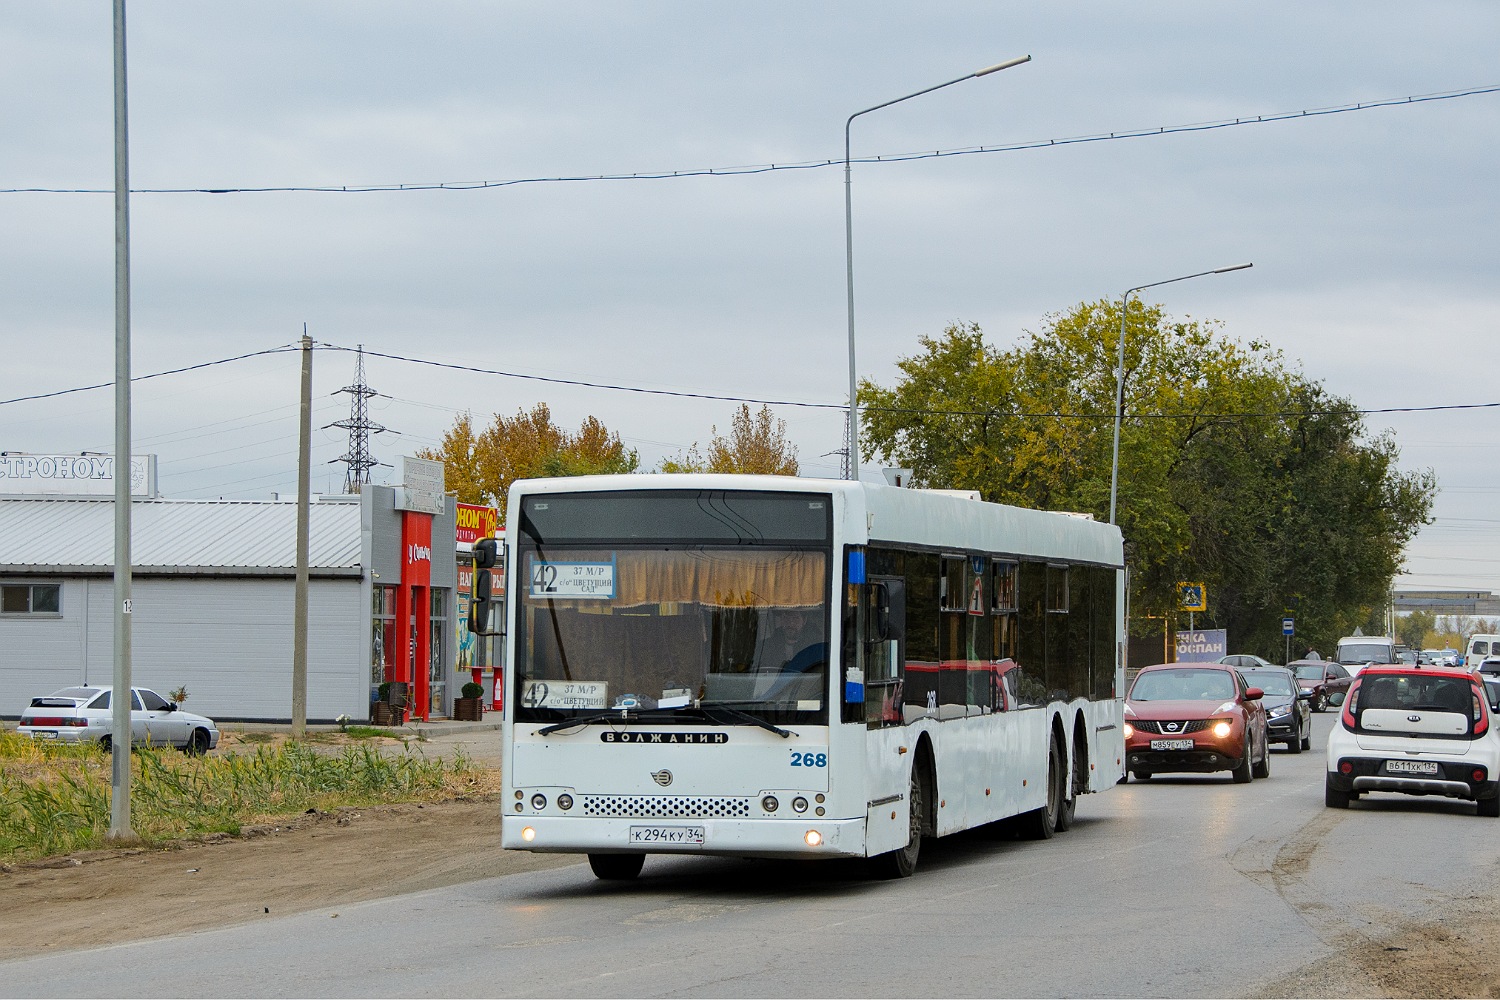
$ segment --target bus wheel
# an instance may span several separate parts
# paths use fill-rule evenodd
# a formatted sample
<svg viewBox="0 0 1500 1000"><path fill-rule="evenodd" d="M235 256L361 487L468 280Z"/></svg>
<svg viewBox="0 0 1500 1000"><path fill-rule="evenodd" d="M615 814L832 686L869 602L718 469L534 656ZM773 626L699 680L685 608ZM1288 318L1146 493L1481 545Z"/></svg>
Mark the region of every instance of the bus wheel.
<svg viewBox="0 0 1500 1000"><path fill-rule="evenodd" d="M1083 778L1075 772L1082 764L1082 757L1075 746L1074 761L1074 767L1064 784L1065 795L1060 804L1055 828L1057 832L1064 832L1071 828L1076 814L1077 799Z"/></svg>
<svg viewBox="0 0 1500 1000"><path fill-rule="evenodd" d="M914 873L920 852L925 804L924 783L919 776L919 766L913 766L909 787L909 838L906 847L868 859L869 868L873 876L880 879L906 878Z"/></svg>
<svg viewBox="0 0 1500 1000"><path fill-rule="evenodd" d="M1050 839L1055 833L1064 797L1064 783L1065 775L1059 742L1055 733L1051 739L1048 760L1046 805L1019 816L1022 833L1025 838L1035 840Z"/></svg>
<svg viewBox="0 0 1500 1000"><path fill-rule="evenodd" d="M587 856L591 869L597 878L605 880L631 880L637 877L643 868L644 854L591 854Z"/></svg>

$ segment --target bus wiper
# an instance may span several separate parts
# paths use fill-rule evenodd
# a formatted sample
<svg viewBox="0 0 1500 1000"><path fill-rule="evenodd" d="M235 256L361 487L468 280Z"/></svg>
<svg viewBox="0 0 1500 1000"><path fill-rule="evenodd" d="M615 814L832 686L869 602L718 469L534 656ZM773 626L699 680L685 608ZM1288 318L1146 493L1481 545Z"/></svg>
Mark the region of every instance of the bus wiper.
<svg viewBox="0 0 1500 1000"><path fill-rule="evenodd" d="M775 725L754 715L723 704L699 705L696 710L707 719L724 724L722 719L716 719L713 713L720 712L729 718L737 722L755 725L774 733L786 739L796 734Z"/></svg>
<svg viewBox="0 0 1500 1000"><path fill-rule="evenodd" d="M611 711L597 713L593 715L570 719L546 727L537 731L537 735L549 735L560 730L603 722L631 722L630 710L626 709L617 709Z"/></svg>

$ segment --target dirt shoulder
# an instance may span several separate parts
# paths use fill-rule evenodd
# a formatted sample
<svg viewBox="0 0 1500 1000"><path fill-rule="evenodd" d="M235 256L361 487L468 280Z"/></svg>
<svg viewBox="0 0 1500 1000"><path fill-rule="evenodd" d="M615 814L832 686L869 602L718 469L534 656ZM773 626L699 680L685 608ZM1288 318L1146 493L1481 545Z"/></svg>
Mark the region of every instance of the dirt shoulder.
<svg viewBox="0 0 1500 1000"><path fill-rule="evenodd" d="M487 877L578 863L582 857L501 851L498 797L477 800L378 806L304 815L289 822L247 829L242 837L221 836L165 849L117 849L85 852L37 863L0 866L0 961L246 923L276 916L446 886Z"/></svg>

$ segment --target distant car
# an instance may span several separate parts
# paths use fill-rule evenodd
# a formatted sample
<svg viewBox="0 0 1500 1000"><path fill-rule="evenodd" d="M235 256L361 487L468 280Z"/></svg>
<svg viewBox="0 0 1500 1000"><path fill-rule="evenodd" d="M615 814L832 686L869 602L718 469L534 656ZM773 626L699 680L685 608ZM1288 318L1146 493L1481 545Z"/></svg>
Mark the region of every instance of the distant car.
<svg viewBox="0 0 1500 1000"><path fill-rule="evenodd" d="M1331 705L1337 705L1341 703L1351 684L1352 676L1350 669L1335 662L1311 659L1294 661L1286 666L1296 675L1300 690L1314 695L1310 700L1311 711L1323 712Z"/></svg>
<svg viewBox="0 0 1500 1000"><path fill-rule="evenodd" d="M1489 656L1495 656L1500 657L1500 635L1479 633L1470 637L1466 647L1467 655L1463 657L1461 664L1469 669L1477 669L1485 658ZM1447 654L1449 650L1440 650L1433 652Z"/></svg>
<svg viewBox="0 0 1500 1000"><path fill-rule="evenodd" d="M1228 769L1239 784L1269 776L1270 761L1265 710L1261 703L1262 690L1251 687L1236 668L1213 663L1177 663L1144 667L1137 675L1126 698L1124 709L1127 769L1139 781L1164 772L1211 773Z"/></svg>
<svg viewBox="0 0 1500 1000"><path fill-rule="evenodd" d="M1398 653L1399 662L1408 665L1417 665L1419 662L1419 652L1409 649L1402 649Z"/></svg>
<svg viewBox="0 0 1500 1000"><path fill-rule="evenodd" d="M1347 667L1361 666L1367 663L1390 663L1397 662L1396 643L1393 638L1381 636L1352 636L1342 638L1338 642L1334 660Z"/></svg>
<svg viewBox="0 0 1500 1000"><path fill-rule="evenodd" d="M1313 696L1311 692L1302 692L1292 672L1283 667L1274 666L1265 668L1241 668L1240 672L1248 684L1263 691L1262 703L1267 716L1267 739L1273 743L1284 743L1289 751L1294 754L1311 749L1312 727L1310 705Z"/></svg>
<svg viewBox="0 0 1500 1000"><path fill-rule="evenodd" d="M1258 656L1250 654L1233 654L1219 658L1217 662L1221 664L1242 668L1254 669L1267 668L1278 668L1280 664L1275 664Z"/></svg>
<svg viewBox="0 0 1500 1000"><path fill-rule="evenodd" d="M1478 676L1461 670L1380 665L1365 668L1356 678L1326 746L1325 805L1345 809L1352 801L1371 791L1443 796L1474 800L1480 816L1500 817L1500 732L1494 724L1489 699Z"/></svg>
<svg viewBox="0 0 1500 1000"><path fill-rule="evenodd" d="M47 696L34 698L21 716L16 732L38 740L77 743L96 742L106 749L111 746L113 713L111 705L112 690L111 686L83 686L63 689ZM217 747L220 734L211 719L180 710L178 705L145 688L133 688L131 713L132 745L174 746L192 754L200 754Z"/></svg>

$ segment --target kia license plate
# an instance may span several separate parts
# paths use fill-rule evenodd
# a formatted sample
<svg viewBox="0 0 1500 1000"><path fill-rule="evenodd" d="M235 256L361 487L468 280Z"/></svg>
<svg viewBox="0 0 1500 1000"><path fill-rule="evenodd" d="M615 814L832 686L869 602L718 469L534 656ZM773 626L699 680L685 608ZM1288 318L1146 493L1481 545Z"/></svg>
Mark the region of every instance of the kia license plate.
<svg viewBox="0 0 1500 1000"><path fill-rule="evenodd" d="M700 825L688 826L674 826L630 826L629 839L632 846L702 847L705 842L705 827Z"/></svg>
<svg viewBox="0 0 1500 1000"><path fill-rule="evenodd" d="M1408 760L1387 760L1386 765L1387 773L1402 773L1430 776L1439 774L1439 763L1432 761Z"/></svg>
<svg viewBox="0 0 1500 1000"><path fill-rule="evenodd" d="M1165 739L1149 741L1151 750L1172 751L1193 750L1195 745L1193 739Z"/></svg>

